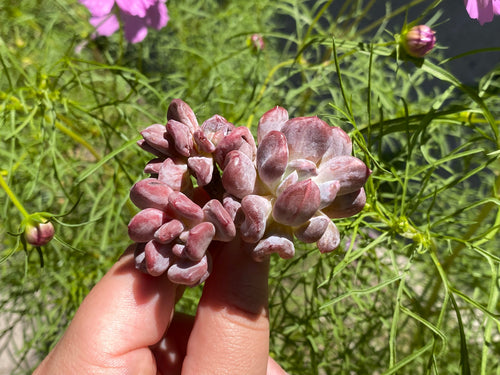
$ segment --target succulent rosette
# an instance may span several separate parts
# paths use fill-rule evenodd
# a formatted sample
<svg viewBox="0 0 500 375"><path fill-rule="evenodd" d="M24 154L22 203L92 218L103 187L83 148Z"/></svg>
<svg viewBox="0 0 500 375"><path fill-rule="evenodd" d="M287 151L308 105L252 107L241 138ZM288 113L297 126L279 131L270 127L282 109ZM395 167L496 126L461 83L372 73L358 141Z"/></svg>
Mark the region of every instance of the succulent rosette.
<svg viewBox="0 0 500 375"><path fill-rule="evenodd" d="M169 106L166 125L153 124L141 132L143 138L138 145L157 156L144 167L151 176L135 184L130 191L131 200L141 211L133 217L128 226L130 238L136 242L136 267L154 276L166 272L172 282L188 285L198 285L209 276L211 259L208 249L212 241L230 241L237 235L250 246L253 258L258 261L274 253L285 259L293 257L295 252L294 240L316 244L321 253L330 252L338 247L340 240L339 232L332 219L352 216L363 208L366 198L363 186L371 172L361 160L351 156L352 144L348 135L339 127L333 127L316 117L302 117L290 119L285 108L277 107L265 113L259 121L257 133L258 147L248 127L236 127L218 114L199 125L193 110L182 100L174 99Z"/></svg>

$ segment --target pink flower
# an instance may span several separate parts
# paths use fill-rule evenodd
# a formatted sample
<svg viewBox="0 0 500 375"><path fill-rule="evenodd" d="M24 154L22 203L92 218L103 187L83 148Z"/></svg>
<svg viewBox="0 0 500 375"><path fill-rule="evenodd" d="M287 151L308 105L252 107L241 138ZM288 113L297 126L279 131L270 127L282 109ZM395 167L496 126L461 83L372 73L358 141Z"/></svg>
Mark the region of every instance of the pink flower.
<svg viewBox="0 0 500 375"><path fill-rule="evenodd" d="M414 57L423 58L427 54L434 48L436 41L435 32L429 27L425 25L420 25L413 27L405 34L403 42L403 46L408 54Z"/></svg>
<svg viewBox="0 0 500 375"><path fill-rule="evenodd" d="M31 223L27 225L24 233L26 241L33 246L41 246L45 245L51 241L54 236L55 232L52 222L46 222L44 223Z"/></svg>
<svg viewBox="0 0 500 375"><path fill-rule="evenodd" d="M464 0L464 4L469 15L472 19L478 19L479 23L482 25L493 20L494 15L500 15L500 0Z"/></svg>
<svg viewBox="0 0 500 375"><path fill-rule="evenodd" d="M113 13L113 7L115 3L118 7L120 16L124 26L125 35L126 39L132 43L137 43L142 41L147 36L149 26L159 30L165 26L169 19L167 8L164 0L79 0L90 12L92 16L90 22L96 29L95 36L110 36L119 29L120 23L115 13Z"/></svg>

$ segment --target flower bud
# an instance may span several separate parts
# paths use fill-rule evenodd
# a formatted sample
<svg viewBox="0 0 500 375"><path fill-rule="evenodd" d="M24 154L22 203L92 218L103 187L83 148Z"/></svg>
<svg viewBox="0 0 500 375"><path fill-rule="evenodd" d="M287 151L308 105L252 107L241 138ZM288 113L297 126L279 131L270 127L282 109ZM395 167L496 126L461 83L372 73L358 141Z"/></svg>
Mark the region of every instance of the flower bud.
<svg viewBox="0 0 500 375"><path fill-rule="evenodd" d="M36 225L30 224L27 225L24 233L26 241L30 244L34 246L41 246L45 245L53 239L55 231L52 223L50 221L45 223L36 223Z"/></svg>
<svg viewBox="0 0 500 375"><path fill-rule="evenodd" d="M250 36L247 41L247 44L251 47L254 52L259 52L265 49L265 43L263 37L259 34L255 33Z"/></svg>
<svg viewBox="0 0 500 375"><path fill-rule="evenodd" d="M404 35L403 40L403 46L406 52L411 56L418 58L422 58L432 50L435 45L436 41L435 32L429 27L425 25L419 25L412 28Z"/></svg>

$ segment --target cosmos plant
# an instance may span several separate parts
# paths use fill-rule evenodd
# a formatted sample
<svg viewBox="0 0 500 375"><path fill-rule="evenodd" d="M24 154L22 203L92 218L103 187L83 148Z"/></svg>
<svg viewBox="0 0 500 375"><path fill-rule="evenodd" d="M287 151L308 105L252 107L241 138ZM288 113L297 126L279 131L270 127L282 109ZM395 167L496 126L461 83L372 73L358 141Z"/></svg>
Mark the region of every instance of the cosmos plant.
<svg viewBox="0 0 500 375"><path fill-rule="evenodd" d="M169 20L168 11L164 0L79 0L79 2L87 8L91 14L90 22L96 29L94 36L109 36L116 32L120 27L120 20L123 25L125 37L130 43L139 43L147 36L148 28L160 29L166 26Z"/></svg>
<svg viewBox="0 0 500 375"><path fill-rule="evenodd" d="M361 160L352 156L352 144L348 135L339 127L332 127L317 117L290 118L285 108L275 107L264 114L258 123L257 144L248 127L236 127L221 116L215 115L199 125L196 117L189 105L179 99L174 99L168 108L166 125L154 124L143 130L139 146L156 156L146 165L144 171L151 176L138 182L130 190L130 199L141 210L131 220L128 226L129 237L135 242L136 266L151 275L167 274L171 282L193 286L201 283L209 276L211 262L209 246L213 241L229 242L237 236L247 243L255 261L261 261L274 253L285 259L293 258L295 252L294 242L315 243L320 252L327 253L336 249L340 242L339 232L332 219L349 217L361 211L367 199L363 187L371 172Z"/></svg>
<svg viewBox="0 0 500 375"><path fill-rule="evenodd" d="M472 19L477 19L481 25L488 22L492 21L495 15L500 15L500 0L464 0L465 7L469 15Z"/></svg>

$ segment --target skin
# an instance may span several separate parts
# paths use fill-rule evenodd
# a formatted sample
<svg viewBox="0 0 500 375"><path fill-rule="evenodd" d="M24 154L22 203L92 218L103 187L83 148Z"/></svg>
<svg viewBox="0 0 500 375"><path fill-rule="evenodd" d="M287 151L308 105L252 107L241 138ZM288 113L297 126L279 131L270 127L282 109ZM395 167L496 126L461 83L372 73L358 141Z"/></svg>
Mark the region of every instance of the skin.
<svg viewBox="0 0 500 375"><path fill-rule="evenodd" d="M267 302L268 261L258 263L252 260L242 244L237 240L230 243L217 243L218 248L212 248L213 270L205 284L202 297L195 317L174 313L174 306L183 289L171 283L166 276L152 277L136 270L130 248L92 290L80 306L63 337L35 371L33 375L86 374L120 375L129 374L139 375L208 374L281 375L286 374L276 362L269 357L269 324Z"/></svg>

